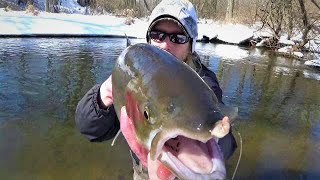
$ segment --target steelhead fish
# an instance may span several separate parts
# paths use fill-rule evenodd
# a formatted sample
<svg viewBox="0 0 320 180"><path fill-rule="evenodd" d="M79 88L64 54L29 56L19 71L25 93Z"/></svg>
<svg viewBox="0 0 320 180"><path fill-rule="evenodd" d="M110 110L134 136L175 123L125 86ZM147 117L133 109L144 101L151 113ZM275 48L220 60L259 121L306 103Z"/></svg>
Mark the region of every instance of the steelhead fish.
<svg viewBox="0 0 320 180"><path fill-rule="evenodd" d="M116 112L120 122L120 128L131 149L138 157L144 166L148 168L149 179L158 179L167 178L172 179L176 177L183 179L226 179L226 171L222 154L217 144L217 137L223 137L229 132L230 126L229 119L223 115L217 99L214 93L195 71L185 63L179 60L169 53L154 46L149 44L140 43L129 47L123 51L116 61L112 74L112 81L113 101Z"/></svg>

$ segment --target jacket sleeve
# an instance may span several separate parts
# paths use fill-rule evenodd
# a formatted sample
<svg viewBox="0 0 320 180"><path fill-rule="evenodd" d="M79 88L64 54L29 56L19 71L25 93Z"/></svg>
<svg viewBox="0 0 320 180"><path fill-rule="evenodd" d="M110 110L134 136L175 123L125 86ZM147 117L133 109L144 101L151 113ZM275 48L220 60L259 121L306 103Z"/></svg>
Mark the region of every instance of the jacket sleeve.
<svg viewBox="0 0 320 180"><path fill-rule="evenodd" d="M221 150L223 154L225 159L229 159L237 148L237 144L235 138L232 133L232 129L230 129L230 131L227 135L222 138L219 139L218 143ZM222 91L220 87L216 76L215 73L206 68L203 64L202 66L203 70L202 74L203 74L202 78L209 86L214 92L216 95L219 102L223 104L222 97Z"/></svg>
<svg viewBox="0 0 320 180"><path fill-rule="evenodd" d="M202 66L203 70L203 74L202 78L209 86L214 92L219 102L223 104L222 99L222 91L220 87L216 76L214 72L213 72L208 69L203 64Z"/></svg>
<svg viewBox="0 0 320 180"><path fill-rule="evenodd" d="M75 118L76 126L79 130L89 141L94 142L99 142L113 138L116 134L120 128L120 124L116 115L113 104L107 107L102 105L100 95L99 93L100 85L96 85L90 89L79 102L77 106L76 111Z"/></svg>

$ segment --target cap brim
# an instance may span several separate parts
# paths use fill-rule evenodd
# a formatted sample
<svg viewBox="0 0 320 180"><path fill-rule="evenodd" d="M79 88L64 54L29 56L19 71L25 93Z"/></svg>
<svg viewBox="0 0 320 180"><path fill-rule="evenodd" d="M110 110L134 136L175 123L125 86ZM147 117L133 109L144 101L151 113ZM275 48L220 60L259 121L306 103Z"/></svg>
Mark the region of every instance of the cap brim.
<svg viewBox="0 0 320 180"><path fill-rule="evenodd" d="M166 17L161 17L153 21L150 25L147 32L150 32L152 29L158 22L166 20L171 21L175 23L183 30L184 34L190 37L190 36L187 31L186 31L184 27L178 20L173 17L164 16Z"/></svg>

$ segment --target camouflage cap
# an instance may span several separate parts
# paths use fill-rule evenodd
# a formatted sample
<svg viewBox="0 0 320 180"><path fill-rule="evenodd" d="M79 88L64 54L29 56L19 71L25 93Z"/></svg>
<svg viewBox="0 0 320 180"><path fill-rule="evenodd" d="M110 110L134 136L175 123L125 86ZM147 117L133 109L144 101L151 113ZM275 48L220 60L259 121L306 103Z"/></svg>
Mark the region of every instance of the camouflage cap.
<svg viewBox="0 0 320 180"><path fill-rule="evenodd" d="M179 24L182 28L189 36L192 40L192 52L196 51L195 50L195 45L197 38L198 34L197 21L197 16L195 8L192 3L186 0L163 0L155 7L151 14L149 21L149 25L146 38L147 38L148 43L149 41L148 32L152 29L155 24L160 21L165 19L172 18L172 20L178 22Z"/></svg>

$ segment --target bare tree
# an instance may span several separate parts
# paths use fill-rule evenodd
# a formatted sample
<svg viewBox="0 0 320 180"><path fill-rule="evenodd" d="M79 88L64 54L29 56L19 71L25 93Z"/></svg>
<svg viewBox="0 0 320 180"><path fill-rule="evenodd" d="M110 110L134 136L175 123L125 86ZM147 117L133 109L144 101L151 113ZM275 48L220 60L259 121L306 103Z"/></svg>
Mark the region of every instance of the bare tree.
<svg viewBox="0 0 320 180"><path fill-rule="evenodd" d="M257 19L256 19L258 14L259 6L259 0L255 0L255 14L254 21L257 21Z"/></svg>
<svg viewBox="0 0 320 180"><path fill-rule="evenodd" d="M49 0L45 0L45 10L46 12L50 12L49 4Z"/></svg>
<svg viewBox="0 0 320 180"><path fill-rule="evenodd" d="M211 6L212 8L208 11L210 12L210 16L211 18L215 18L216 16L217 10L217 6L218 2L217 1L219 0L212 0L211 2Z"/></svg>
<svg viewBox="0 0 320 180"><path fill-rule="evenodd" d="M150 13L151 13L150 7L149 6L147 2L145 1L147 0L143 0L145 6L149 14Z"/></svg>
<svg viewBox="0 0 320 180"><path fill-rule="evenodd" d="M314 1L316 0L311 0L311 1L320 11L320 7L318 3L316 2Z"/></svg>
<svg viewBox="0 0 320 180"><path fill-rule="evenodd" d="M235 3L234 0L228 0L228 4L227 9L226 19L232 19L233 18L234 4Z"/></svg>
<svg viewBox="0 0 320 180"><path fill-rule="evenodd" d="M258 16L261 22L263 23L261 28L267 27L268 28L273 32L273 36L278 39L280 38L280 32L282 31L282 27L284 22L284 14L285 14L284 10L283 1L281 0L268 0L264 6L263 4L260 8L260 13L259 11Z"/></svg>
<svg viewBox="0 0 320 180"><path fill-rule="evenodd" d="M313 23L310 23L308 17L304 2L303 0L298 0L300 8L302 23L303 24L302 29L302 42L300 42L297 48L301 48L309 41L308 36L309 32L312 28L313 27Z"/></svg>
<svg viewBox="0 0 320 180"><path fill-rule="evenodd" d="M285 11L286 9L285 16L287 26L286 30L288 35L287 39L290 39L292 37L293 29L293 13L292 0L287 0L283 1L285 2Z"/></svg>

